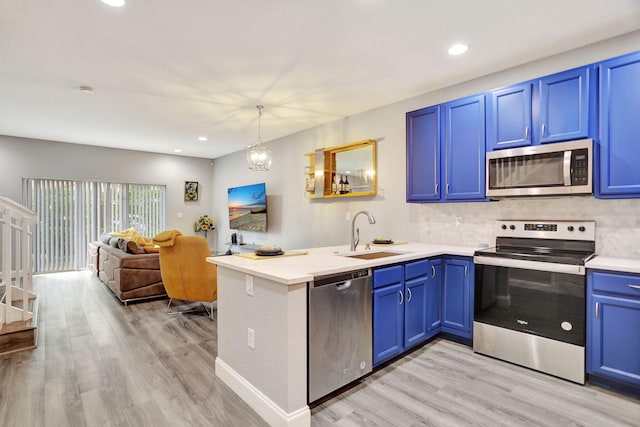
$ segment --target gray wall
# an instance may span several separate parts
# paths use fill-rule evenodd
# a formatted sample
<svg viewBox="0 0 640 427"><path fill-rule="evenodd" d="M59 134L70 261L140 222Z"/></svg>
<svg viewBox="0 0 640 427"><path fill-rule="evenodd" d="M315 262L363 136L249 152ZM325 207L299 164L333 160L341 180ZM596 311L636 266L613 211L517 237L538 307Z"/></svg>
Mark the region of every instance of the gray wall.
<svg viewBox="0 0 640 427"><path fill-rule="evenodd" d="M371 210L378 222L370 226L363 217L358 220L362 242L378 236L429 243L451 243L474 245L495 241L494 222L498 218L528 219L594 219L597 223L597 250L600 254L615 256L640 256L640 218L640 199L624 200L597 200L593 198L534 199L475 203L405 204L405 112L591 63L637 50L640 45L640 31L624 36L429 93L340 120L270 142L273 153L273 167L269 172L252 172L247 169L243 153L236 153L214 160L213 180L216 184L213 195L214 213L219 225L219 240L222 244L232 231L228 229L226 187L266 181L268 195L269 229L268 233L242 232L244 241L295 248L329 245L347 244L350 222L346 220L347 213L353 214L361 209ZM345 200L307 200L304 190L304 168L308 163L304 154L317 148L357 141L364 139L378 139L378 196ZM463 217L462 226L455 226L455 216ZM219 244L220 251L227 248Z"/></svg>
<svg viewBox="0 0 640 427"><path fill-rule="evenodd" d="M82 180L100 180L114 182L166 185L167 229L178 229L187 234L193 234L193 221L201 214L211 214L213 193L211 160L207 159L147 153L135 151L96 147L85 145L0 136L0 195L21 202L22 194L22 178L48 178ZM200 185L199 200L195 202L184 202L184 181L198 181ZM217 244L212 240L213 236L209 236L212 244Z"/></svg>

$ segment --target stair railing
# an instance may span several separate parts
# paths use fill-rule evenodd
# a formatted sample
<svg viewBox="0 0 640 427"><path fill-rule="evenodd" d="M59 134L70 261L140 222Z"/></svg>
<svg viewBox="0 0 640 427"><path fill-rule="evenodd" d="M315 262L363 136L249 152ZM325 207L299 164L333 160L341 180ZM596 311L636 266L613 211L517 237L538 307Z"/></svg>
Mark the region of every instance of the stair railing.
<svg viewBox="0 0 640 427"><path fill-rule="evenodd" d="M33 270L33 233L37 220L37 216L34 212L15 202L5 197L0 197L0 289L5 293L0 300L0 328L9 323L33 319L33 312L29 310L29 301L37 296L32 292Z"/></svg>

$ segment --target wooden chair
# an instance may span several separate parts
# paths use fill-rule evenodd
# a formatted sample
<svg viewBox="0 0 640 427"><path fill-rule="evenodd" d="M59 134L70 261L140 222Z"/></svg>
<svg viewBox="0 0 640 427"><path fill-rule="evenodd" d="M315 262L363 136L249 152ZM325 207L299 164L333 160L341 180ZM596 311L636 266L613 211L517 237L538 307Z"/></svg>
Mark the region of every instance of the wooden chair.
<svg viewBox="0 0 640 427"><path fill-rule="evenodd" d="M202 303L210 318L213 319L213 302L217 300L217 270L215 265L205 261L205 258L211 255L207 240L199 236L189 236L177 235L173 246L161 247L159 259L162 279L169 299L168 308L169 310L173 300L197 301ZM205 303L210 303L210 310L207 310ZM169 313L184 313L188 311L174 312Z"/></svg>

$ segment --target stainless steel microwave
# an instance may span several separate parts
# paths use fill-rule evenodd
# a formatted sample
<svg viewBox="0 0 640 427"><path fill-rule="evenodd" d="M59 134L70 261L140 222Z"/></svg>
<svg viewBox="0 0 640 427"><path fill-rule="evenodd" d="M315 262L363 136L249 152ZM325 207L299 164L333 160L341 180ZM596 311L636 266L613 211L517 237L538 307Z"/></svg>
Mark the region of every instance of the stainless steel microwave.
<svg viewBox="0 0 640 427"><path fill-rule="evenodd" d="M593 139L583 139L559 143L489 152L486 155L486 195L491 198L526 196L580 195L593 194L592 176L593 172Z"/></svg>

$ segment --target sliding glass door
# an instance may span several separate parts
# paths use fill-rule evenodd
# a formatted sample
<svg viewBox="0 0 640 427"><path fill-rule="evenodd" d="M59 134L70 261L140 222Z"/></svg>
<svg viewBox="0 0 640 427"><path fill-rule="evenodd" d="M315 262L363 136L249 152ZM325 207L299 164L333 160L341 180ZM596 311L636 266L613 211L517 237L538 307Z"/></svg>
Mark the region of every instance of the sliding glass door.
<svg viewBox="0 0 640 427"><path fill-rule="evenodd" d="M38 214L38 223L34 237L34 271L39 273L77 270L86 266L86 251L88 242L97 240L106 233L122 230L134 226L142 235L150 237L165 229L165 199L166 187L161 185L135 184L28 178L23 180L23 204Z"/></svg>

